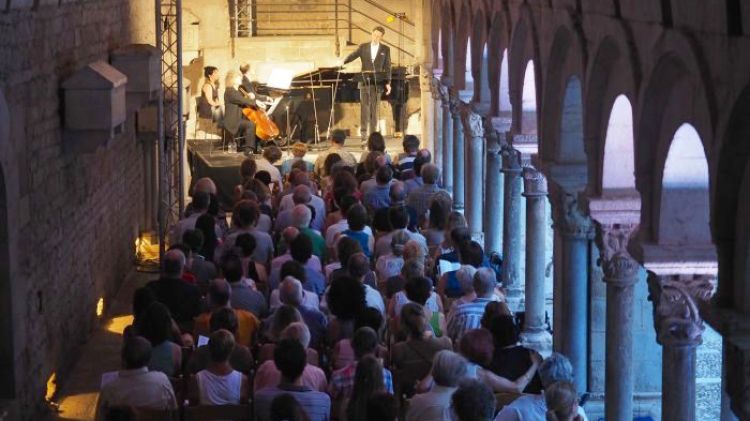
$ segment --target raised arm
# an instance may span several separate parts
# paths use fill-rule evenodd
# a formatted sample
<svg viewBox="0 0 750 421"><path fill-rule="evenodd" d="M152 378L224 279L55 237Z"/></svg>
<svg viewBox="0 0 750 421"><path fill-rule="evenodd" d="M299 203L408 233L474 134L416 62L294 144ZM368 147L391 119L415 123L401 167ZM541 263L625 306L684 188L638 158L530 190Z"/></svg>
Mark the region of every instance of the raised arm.
<svg viewBox="0 0 750 421"><path fill-rule="evenodd" d="M343 63L346 64L357 59L357 58L361 58L361 46L351 53L344 59Z"/></svg>

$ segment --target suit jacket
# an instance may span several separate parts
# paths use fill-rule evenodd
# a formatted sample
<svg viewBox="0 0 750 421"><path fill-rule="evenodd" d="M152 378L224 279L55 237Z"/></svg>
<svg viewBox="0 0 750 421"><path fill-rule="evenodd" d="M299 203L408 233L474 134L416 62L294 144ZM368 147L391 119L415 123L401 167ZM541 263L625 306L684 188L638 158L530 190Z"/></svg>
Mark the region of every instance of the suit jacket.
<svg viewBox="0 0 750 421"><path fill-rule="evenodd" d="M231 134L236 134L239 128L241 120L245 118L242 113L242 108L255 105L255 101L244 96L236 89L232 87L226 87L224 95L225 111L224 122L224 126Z"/></svg>
<svg viewBox="0 0 750 421"><path fill-rule="evenodd" d="M362 71L371 71L382 72L386 74L386 76L383 81L385 83L390 83L391 77L391 67L390 48L382 43L380 43L376 59L375 57L374 63L371 57L371 43L367 42L362 44L353 52L346 57L344 61L345 64L350 62L359 58L362 63Z"/></svg>

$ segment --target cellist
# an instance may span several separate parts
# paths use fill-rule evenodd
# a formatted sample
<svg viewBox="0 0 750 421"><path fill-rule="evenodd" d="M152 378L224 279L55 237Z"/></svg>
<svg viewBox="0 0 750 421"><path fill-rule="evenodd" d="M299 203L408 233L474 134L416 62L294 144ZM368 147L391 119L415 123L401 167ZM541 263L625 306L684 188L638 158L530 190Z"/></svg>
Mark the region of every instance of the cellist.
<svg viewBox="0 0 750 421"><path fill-rule="evenodd" d="M245 96L238 89L242 81L241 75L234 71L229 71L226 77L226 88L224 94L225 111L224 124L225 129L235 138L241 138L239 148L246 156L256 150L257 144L255 132L256 128L254 123L247 119L242 112L243 108L251 106L257 106L256 100Z"/></svg>

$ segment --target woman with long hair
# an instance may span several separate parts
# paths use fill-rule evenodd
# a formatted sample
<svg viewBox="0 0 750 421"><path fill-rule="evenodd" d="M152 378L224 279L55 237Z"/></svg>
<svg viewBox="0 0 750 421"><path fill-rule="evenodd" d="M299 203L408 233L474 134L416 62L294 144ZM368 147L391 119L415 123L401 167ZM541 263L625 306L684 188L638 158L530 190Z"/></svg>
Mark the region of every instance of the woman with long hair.
<svg viewBox="0 0 750 421"><path fill-rule="evenodd" d="M375 394L385 390L383 375L383 369L379 361L374 356L365 356L357 364L351 398L346 408L346 414L342 419L353 421L367 421L368 417L367 405L370 398Z"/></svg>

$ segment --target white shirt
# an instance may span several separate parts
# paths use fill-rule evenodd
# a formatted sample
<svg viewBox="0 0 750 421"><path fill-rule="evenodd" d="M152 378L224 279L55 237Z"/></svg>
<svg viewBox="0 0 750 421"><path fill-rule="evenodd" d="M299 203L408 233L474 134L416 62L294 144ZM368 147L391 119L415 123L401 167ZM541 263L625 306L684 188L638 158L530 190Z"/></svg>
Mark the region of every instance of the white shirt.
<svg viewBox="0 0 750 421"><path fill-rule="evenodd" d="M349 229L348 220L343 218L338 222L328 227L325 237L326 242L326 246L330 248L334 248L337 239L339 234L345 230ZM365 232L370 236L373 236L371 228L369 226L365 226L363 230Z"/></svg>
<svg viewBox="0 0 750 421"><path fill-rule="evenodd" d="M282 187L282 180L280 172L278 168L277 168L266 159L265 158L261 158L256 160L257 170L256 172L263 171L267 171L271 177L272 182L277 184L280 190Z"/></svg>
<svg viewBox="0 0 750 421"><path fill-rule="evenodd" d="M324 227L326 213L325 202L322 198L316 195L311 195L311 201L307 204L315 208L315 215L310 224L311 228L320 231ZM282 197L279 206L279 212L284 212L282 211L293 209L295 205L293 199L293 194L291 193Z"/></svg>
<svg viewBox="0 0 750 421"><path fill-rule="evenodd" d="M382 296L379 291L366 284L363 284L365 288L365 296L366 306L375 308L379 310L384 317L385 315L385 305Z"/></svg>
<svg viewBox="0 0 750 421"><path fill-rule="evenodd" d="M371 58L373 63L374 63L379 49L379 44L375 44L371 43Z"/></svg>
<svg viewBox="0 0 750 421"><path fill-rule="evenodd" d="M119 371L118 377L105 385L101 389L98 402L97 419L104 419L103 415L106 408L114 406L129 406L153 409L173 409L178 407L171 383L164 373L156 371L148 371L148 367L137 369Z"/></svg>
<svg viewBox="0 0 750 421"><path fill-rule="evenodd" d="M320 301L319 297L315 293L308 291L303 290L303 298L302 305L310 308L319 309L320 305ZM279 289L277 288L272 291L269 299L270 303L270 309L272 313L274 311L283 304L280 300L279 295Z"/></svg>
<svg viewBox="0 0 750 421"><path fill-rule="evenodd" d="M539 420L545 420L547 408L543 395L525 395L520 397L502 409L495 418L494 421L516 421ZM579 405L578 410L578 414L582 417L584 421L588 420L583 410Z"/></svg>

